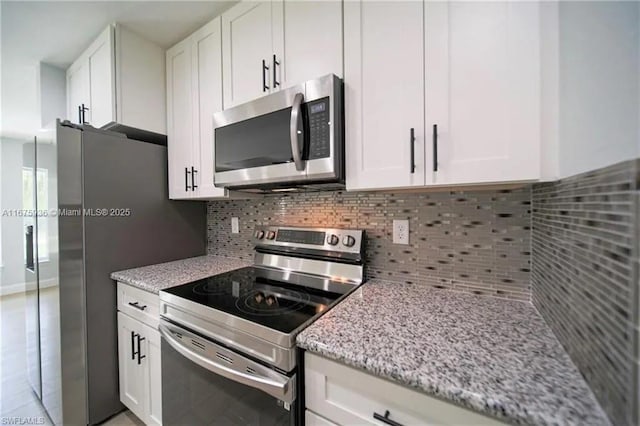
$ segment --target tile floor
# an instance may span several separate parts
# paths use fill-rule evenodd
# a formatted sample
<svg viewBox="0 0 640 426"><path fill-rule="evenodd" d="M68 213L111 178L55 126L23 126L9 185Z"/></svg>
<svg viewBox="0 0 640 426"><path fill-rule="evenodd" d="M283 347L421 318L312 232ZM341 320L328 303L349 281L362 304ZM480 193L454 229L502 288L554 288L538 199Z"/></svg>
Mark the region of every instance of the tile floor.
<svg viewBox="0 0 640 426"><path fill-rule="evenodd" d="M30 424L53 425L30 386L27 379L25 325L24 313L25 301L24 293L0 297L0 396L0 423L4 424L10 422L12 418L20 418L24 424L28 420ZM127 410L102 423L107 426L140 426L144 425L134 414Z"/></svg>
<svg viewBox="0 0 640 426"><path fill-rule="evenodd" d="M0 297L0 344L1 348L0 371L1 382L0 387L0 420L5 421L14 417L25 418L30 418L34 424L53 425L33 392L27 380L25 326L24 313L25 299L24 294L18 294Z"/></svg>

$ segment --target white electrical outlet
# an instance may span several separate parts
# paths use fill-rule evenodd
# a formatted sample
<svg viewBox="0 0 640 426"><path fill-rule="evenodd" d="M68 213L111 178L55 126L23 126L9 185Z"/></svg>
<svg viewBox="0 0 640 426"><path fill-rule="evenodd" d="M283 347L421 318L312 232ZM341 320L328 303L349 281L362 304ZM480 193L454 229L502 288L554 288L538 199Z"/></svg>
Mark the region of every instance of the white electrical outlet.
<svg viewBox="0 0 640 426"><path fill-rule="evenodd" d="M400 244L409 245L409 220L393 220L393 244Z"/></svg>
<svg viewBox="0 0 640 426"><path fill-rule="evenodd" d="M236 217L232 217L231 220L232 233L236 234L239 233L239 219Z"/></svg>

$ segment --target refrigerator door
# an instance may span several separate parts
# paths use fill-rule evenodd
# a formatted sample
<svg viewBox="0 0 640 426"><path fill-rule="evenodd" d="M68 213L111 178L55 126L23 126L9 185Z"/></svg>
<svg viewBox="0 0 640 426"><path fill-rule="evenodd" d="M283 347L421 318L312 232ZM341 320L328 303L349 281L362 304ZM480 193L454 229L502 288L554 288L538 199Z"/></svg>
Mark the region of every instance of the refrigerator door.
<svg viewBox="0 0 640 426"><path fill-rule="evenodd" d="M87 405L86 368L86 334L85 287L83 257L83 219L81 214L71 214L82 209L82 132L74 128L58 125L56 138L57 150L57 202L59 211L69 213L58 215L59 285L61 357L62 403L64 424L84 425L88 424Z"/></svg>
<svg viewBox="0 0 640 426"><path fill-rule="evenodd" d="M40 398L42 394L40 351L40 337L38 271L37 259L38 255L37 248L37 225L34 214L36 210L36 189L35 185L36 167L36 152L35 141L23 144L23 163L22 176L23 198L23 209L29 213L22 218L25 231L25 312L27 365L27 374L28 380L35 394Z"/></svg>
<svg viewBox="0 0 640 426"><path fill-rule="evenodd" d="M40 347L42 389L42 403L54 424L62 424L60 321L58 262L57 180L57 159L55 129L48 132L42 132L38 135L36 143L36 155L37 169L35 178L36 186L36 204L38 209L37 222L37 239L39 291Z"/></svg>
<svg viewBox="0 0 640 426"><path fill-rule="evenodd" d="M94 425L123 408L119 398L117 343L117 297L116 286L109 276L114 271L204 254L206 234L206 204L198 202L177 202L168 200L167 147L114 136L108 132L85 129L83 133L83 174L85 222L84 236L86 287L88 387L89 423Z"/></svg>

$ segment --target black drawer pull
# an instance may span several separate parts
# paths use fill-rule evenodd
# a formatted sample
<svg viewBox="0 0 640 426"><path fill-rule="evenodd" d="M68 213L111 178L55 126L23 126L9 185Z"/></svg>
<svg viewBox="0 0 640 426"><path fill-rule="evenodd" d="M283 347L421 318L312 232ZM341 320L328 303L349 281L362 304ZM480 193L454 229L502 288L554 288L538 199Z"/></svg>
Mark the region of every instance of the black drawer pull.
<svg viewBox="0 0 640 426"><path fill-rule="evenodd" d="M403 425L390 419L389 418L390 414L390 410L386 410L384 416L381 415L375 412L374 411L373 418L391 426L403 426Z"/></svg>
<svg viewBox="0 0 640 426"><path fill-rule="evenodd" d="M144 311L147 307L147 305L143 305L141 306L140 307L139 302L128 302L128 306L129 305L142 311Z"/></svg>

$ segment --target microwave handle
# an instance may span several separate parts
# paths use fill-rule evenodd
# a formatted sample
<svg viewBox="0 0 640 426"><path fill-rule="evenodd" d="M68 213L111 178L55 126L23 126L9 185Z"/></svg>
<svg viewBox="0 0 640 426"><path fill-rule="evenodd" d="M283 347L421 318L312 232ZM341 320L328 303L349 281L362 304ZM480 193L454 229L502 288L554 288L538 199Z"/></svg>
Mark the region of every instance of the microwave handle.
<svg viewBox="0 0 640 426"><path fill-rule="evenodd" d="M304 99L304 95L301 93L297 93L294 98L292 106L290 126L290 135L293 158L297 171L302 171L306 168L302 157L302 147L304 147L304 130L298 125L302 120L302 103Z"/></svg>

